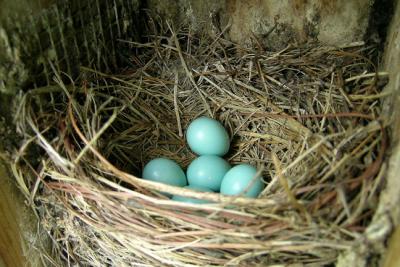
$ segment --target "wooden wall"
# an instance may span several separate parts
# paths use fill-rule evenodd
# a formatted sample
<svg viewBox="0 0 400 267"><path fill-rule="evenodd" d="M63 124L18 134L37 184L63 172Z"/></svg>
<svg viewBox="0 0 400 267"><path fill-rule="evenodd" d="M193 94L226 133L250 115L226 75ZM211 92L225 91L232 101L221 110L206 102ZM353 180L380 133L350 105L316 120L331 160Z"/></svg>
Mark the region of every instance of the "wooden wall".
<svg viewBox="0 0 400 267"><path fill-rule="evenodd" d="M6 165L0 159L0 234L0 266L13 267L24 266L27 261L23 252L23 238L20 233L25 230L20 229L20 225L26 222L21 222L17 213L25 209L24 205L15 187L12 183L12 180L6 168Z"/></svg>

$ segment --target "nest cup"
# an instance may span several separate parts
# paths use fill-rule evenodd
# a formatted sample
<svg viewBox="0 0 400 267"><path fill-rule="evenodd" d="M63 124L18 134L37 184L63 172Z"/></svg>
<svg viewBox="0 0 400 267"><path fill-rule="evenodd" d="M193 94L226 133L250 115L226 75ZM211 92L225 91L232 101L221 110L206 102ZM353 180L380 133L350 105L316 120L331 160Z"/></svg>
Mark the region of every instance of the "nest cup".
<svg viewBox="0 0 400 267"><path fill-rule="evenodd" d="M81 68L83 74L78 81L67 85L62 74L55 74L56 85L34 89L21 98L16 122L25 141L16 160L15 167L19 182L53 241L53 247L63 262L107 266L200 266L289 264L297 263L312 267L334 263L341 251L351 248L356 237L365 230L374 212L381 185L380 167L387 144L384 121L380 116L380 99L384 96L380 91L385 82L387 73L377 71L373 63L377 58L376 47L357 44L339 48L309 44L298 47L290 45L280 51L263 50L259 47L240 47L220 37L193 36L186 27L175 31L166 25L160 24L153 28L145 43L129 43L136 52L130 59L131 66L117 74L107 74L88 68ZM190 122L200 116L211 116L223 123L231 138L231 150L225 158L233 164L248 163L258 167L267 186L257 199L223 196L217 193L204 193L144 180L139 177L144 164L155 157L165 157L177 161L184 169L195 157L185 142L185 130ZM200 205L177 202L170 199L160 192L208 200L213 203ZM39 145L39 152L32 152Z"/></svg>

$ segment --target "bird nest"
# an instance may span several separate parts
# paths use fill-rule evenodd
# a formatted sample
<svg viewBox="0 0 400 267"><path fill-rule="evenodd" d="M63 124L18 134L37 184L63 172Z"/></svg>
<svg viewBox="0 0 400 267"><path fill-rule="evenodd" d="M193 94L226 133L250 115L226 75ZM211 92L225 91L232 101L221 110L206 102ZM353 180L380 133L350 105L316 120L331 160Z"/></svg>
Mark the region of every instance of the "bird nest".
<svg viewBox="0 0 400 267"><path fill-rule="evenodd" d="M15 120L23 141L14 161L14 171L17 181L51 238L53 249L59 260L70 265L117 266L207 266L238 265L242 266L297 263L306 266L328 265L335 262L340 252L349 249L368 225L374 213L383 181L380 169L388 142L380 104L384 94L381 90L387 78L386 73L376 71L378 52L375 47L359 43L341 47L329 47L316 44L290 45L280 51L267 51L253 39L254 47L241 47L218 36L194 35L188 27L174 30L161 24L155 27L144 43L127 42L134 53L128 59L130 67L113 74L104 73L88 68L82 68L79 80L71 80L66 75L55 72L53 85L30 90L20 98ZM185 142L185 130L192 120L203 115L217 119L225 126L231 138L231 150L225 157L231 164L250 163L262 172L265 188L257 199L199 192L149 181L139 178L143 167L151 158L162 157L173 159L185 168L195 157ZM209 200L210 204L192 204L173 201L160 192Z"/></svg>

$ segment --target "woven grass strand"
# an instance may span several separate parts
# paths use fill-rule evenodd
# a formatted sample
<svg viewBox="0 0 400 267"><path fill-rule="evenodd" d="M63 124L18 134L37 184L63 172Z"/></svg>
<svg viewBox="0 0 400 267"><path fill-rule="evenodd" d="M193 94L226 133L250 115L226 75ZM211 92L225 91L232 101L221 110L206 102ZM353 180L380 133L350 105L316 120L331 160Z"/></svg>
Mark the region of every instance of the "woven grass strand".
<svg viewBox="0 0 400 267"><path fill-rule="evenodd" d="M374 47L359 44L338 48L309 44L298 46L289 45L281 51L259 53L257 49L236 46L220 36L216 39L206 35L193 36L188 27L174 33L171 27L161 24L143 44L128 42L139 52L130 58L131 67L116 74L108 74L85 67L81 79L67 86L59 74L54 86L32 90L20 99L19 112L15 119L24 141L16 155L13 170L21 187L53 241L53 249L63 262L70 265L119 266L173 266L276 265L295 262L307 266L318 266L333 263L341 251L350 249L373 215L379 187L376 180L388 142L384 128L387 122L380 115L380 99L387 96L380 91L388 74L376 71L373 58ZM224 124L231 137L231 150L227 156L232 164L249 163L261 169L267 187L257 199L223 196L217 193L202 193L140 179L141 169L150 159L161 156L173 159L185 168L196 157L186 146L184 132L190 122L200 115L212 116ZM167 198L159 191L213 201L204 205L180 203Z"/></svg>

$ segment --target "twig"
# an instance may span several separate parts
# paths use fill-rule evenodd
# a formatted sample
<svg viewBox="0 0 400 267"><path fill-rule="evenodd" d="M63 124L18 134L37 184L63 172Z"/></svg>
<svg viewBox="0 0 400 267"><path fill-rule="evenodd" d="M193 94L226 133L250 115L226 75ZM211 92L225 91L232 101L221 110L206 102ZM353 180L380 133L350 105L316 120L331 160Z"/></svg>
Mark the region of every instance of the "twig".
<svg viewBox="0 0 400 267"><path fill-rule="evenodd" d="M175 112L177 123L179 135L181 137L183 137L183 133L180 119L178 103L177 95L178 85L178 80L179 76L177 71L175 71L175 77L174 92L174 104Z"/></svg>
<svg viewBox="0 0 400 267"><path fill-rule="evenodd" d="M271 153L271 154L277 175L281 184L281 185L286 193L291 204L301 212L305 215L306 215L309 222L311 221L311 217L308 213L303 205L299 202L297 200L295 196L292 191L291 191L287 180L283 174L280 161L274 152Z"/></svg>
<svg viewBox="0 0 400 267"><path fill-rule="evenodd" d="M170 30L173 34L173 38L175 43L176 48L177 48L180 59L183 67L188 77L192 84L198 92L201 98L206 109L211 117L212 117L212 113L210 108L203 94L199 88L198 87L195 81L194 81L192 73L189 70L182 54L178 39L177 39L176 35L171 28L169 24L168 25L168 26Z"/></svg>

